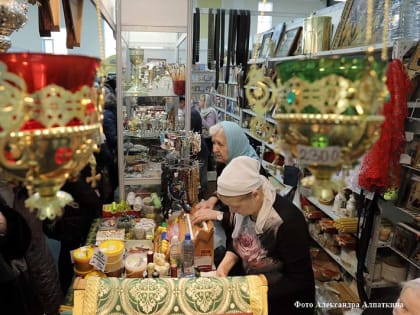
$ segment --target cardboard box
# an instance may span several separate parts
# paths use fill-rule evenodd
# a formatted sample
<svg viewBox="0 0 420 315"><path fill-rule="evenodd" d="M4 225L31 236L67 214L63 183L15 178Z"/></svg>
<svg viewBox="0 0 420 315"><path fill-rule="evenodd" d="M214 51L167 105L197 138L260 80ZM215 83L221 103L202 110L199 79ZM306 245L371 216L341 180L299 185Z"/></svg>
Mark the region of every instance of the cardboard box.
<svg viewBox="0 0 420 315"><path fill-rule="evenodd" d="M194 244L195 253L194 258L194 264L199 268L204 271L212 270L214 263L214 226L211 220L199 225L191 225L193 232L191 236ZM181 243L184 240L186 232L190 230L189 228L188 219L187 219L189 215L181 214L178 219L179 231L179 239ZM159 243L158 236L156 232L154 243L155 251L157 251L157 247ZM170 229L171 223L168 223L168 232ZM193 207L192 214L195 210Z"/></svg>

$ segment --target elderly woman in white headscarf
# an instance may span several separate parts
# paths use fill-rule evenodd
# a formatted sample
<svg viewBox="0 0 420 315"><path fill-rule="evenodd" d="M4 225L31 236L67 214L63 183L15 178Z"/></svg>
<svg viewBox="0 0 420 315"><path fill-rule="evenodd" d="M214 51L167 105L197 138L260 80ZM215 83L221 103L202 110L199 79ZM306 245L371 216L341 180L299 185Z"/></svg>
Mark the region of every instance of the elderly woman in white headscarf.
<svg viewBox="0 0 420 315"><path fill-rule="evenodd" d="M394 315L420 315L420 277L403 283L402 288L400 295L393 312Z"/></svg>
<svg viewBox="0 0 420 315"><path fill-rule="evenodd" d="M234 227L231 240L227 247L226 253L216 272L217 276L228 276L231 269L237 262L241 262L245 274L264 274L268 283L268 296L269 314L313 314L313 309L309 307L301 308L295 306L295 302L315 304L315 286L309 249L310 241L306 222L301 212L293 203L277 194L274 188L265 177L259 174L260 162L244 155L233 159L224 169L217 181L217 194L221 201L229 207L229 211L234 215L233 220Z"/></svg>

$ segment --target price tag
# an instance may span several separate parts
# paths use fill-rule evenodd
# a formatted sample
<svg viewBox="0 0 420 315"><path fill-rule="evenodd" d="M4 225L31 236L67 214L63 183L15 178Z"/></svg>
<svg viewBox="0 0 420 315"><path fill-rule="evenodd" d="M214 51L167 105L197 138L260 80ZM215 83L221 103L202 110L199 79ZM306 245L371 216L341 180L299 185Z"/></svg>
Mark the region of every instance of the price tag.
<svg viewBox="0 0 420 315"><path fill-rule="evenodd" d="M407 142L411 142L414 138L414 133L409 131L408 131L405 132L405 137Z"/></svg>
<svg viewBox="0 0 420 315"><path fill-rule="evenodd" d="M90 261L89 260L89 264L93 266L97 269L103 272L105 271L105 269L107 261L107 255L101 251L97 248L95 248L93 255Z"/></svg>
<svg viewBox="0 0 420 315"><path fill-rule="evenodd" d="M411 165L412 160L410 156L408 154L404 153L403 152L400 156L400 164L404 164Z"/></svg>
<svg viewBox="0 0 420 315"><path fill-rule="evenodd" d="M365 199L366 198L370 200L373 200L375 193L376 192L367 191L369 190L364 190L365 195Z"/></svg>
<svg viewBox="0 0 420 315"><path fill-rule="evenodd" d="M341 157L341 152L340 147L336 146L331 146L323 148L307 146L299 145L297 147L298 152L297 157L300 163L305 164L331 165L339 164Z"/></svg>

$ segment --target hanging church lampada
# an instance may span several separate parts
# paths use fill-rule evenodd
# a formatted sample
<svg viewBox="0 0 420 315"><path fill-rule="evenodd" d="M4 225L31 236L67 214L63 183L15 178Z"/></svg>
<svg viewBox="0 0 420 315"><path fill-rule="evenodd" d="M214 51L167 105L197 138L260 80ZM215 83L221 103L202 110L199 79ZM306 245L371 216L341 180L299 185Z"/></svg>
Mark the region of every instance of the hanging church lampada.
<svg viewBox="0 0 420 315"><path fill-rule="evenodd" d="M313 195L318 196L319 202L330 203L334 199L334 191L340 188L331 179L332 175L343 166L349 167L355 165L360 157L366 152L377 139L379 135L380 125L385 120L381 113L382 107L388 94L385 83L386 61L375 61L372 56L350 57L331 57L327 58L292 60L279 63L276 68L279 79L275 85L271 85L273 98L276 105L275 111L273 116L276 121L282 149L290 150L302 166L308 167L313 176L303 179L302 186L311 186ZM250 71L261 71L255 68Z"/></svg>
<svg viewBox="0 0 420 315"><path fill-rule="evenodd" d="M27 20L27 16L28 6L27 1L21 0L0 0L0 52L4 52L8 50L11 46L11 42L10 35L16 30L20 28L25 24ZM33 4L32 1L28 1Z"/></svg>
<svg viewBox="0 0 420 315"><path fill-rule="evenodd" d="M100 62L99 59L85 56L29 53L1 53L0 58L0 168L10 177L23 182L28 189L30 195L26 202L27 208L38 209L37 215L42 220L46 218L53 219L62 213L62 209L67 203L72 201L72 196L59 190L67 179L78 174L98 147L102 125L102 113L103 93L93 88L94 82Z"/></svg>

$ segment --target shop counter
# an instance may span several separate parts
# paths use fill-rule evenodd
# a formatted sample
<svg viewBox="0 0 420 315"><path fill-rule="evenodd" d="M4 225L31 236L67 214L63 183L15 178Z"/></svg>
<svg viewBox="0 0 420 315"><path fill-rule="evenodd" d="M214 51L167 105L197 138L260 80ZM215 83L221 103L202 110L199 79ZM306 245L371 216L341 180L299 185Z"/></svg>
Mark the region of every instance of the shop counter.
<svg viewBox="0 0 420 315"><path fill-rule="evenodd" d="M192 314L244 314L263 315L267 314L267 283L265 277L260 275L238 277L228 277L224 278L216 277L181 278L150 278L132 279L91 277L76 288L73 315L126 314L163 314L167 315Z"/></svg>

